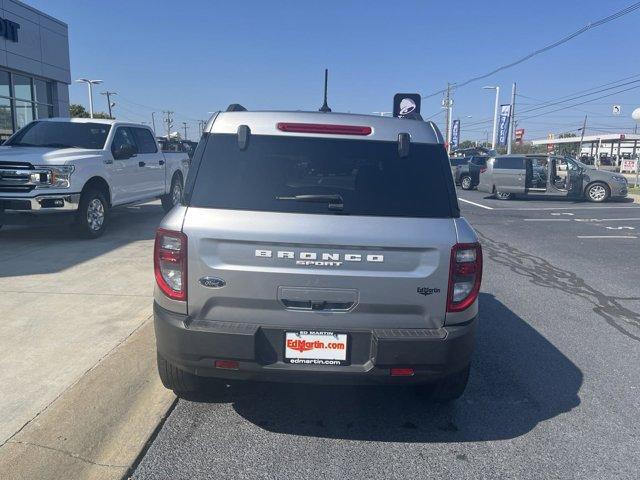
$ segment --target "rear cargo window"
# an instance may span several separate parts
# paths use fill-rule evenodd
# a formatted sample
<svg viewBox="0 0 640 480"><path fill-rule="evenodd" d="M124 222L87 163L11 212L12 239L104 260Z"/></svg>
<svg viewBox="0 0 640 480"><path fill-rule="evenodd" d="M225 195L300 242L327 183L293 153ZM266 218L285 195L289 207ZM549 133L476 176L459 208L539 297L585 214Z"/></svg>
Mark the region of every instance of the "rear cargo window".
<svg viewBox="0 0 640 480"><path fill-rule="evenodd" d="M416 217L452 217L457 205L447 184L452 182L446 154L441 145L411 143L409 156L401 158L398 153L398 142L391 142L300 137L252 135L245 151L239 148L237 135L217 134L209 137L197 171L191 191L187 193L187 204L196 207L298 213ZM292 198L299 195L317 195L340 196L342 207L337 209L327 201L300 201ZM277 197L289 197L288 201Z"/></svg>

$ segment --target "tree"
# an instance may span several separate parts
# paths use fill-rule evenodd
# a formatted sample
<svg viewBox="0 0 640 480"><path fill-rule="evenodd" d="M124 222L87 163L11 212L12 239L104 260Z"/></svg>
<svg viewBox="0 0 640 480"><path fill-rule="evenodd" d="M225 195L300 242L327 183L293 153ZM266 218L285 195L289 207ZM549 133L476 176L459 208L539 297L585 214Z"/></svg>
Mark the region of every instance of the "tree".
<svg viewBox="0 0 640 480"><path fill-rule="evenodd" d="M559 155L564 156L576 156L578 145L577 143L568 143L564 144L557 144L555 150ZM576 137L576 134L569 132L559 134L558 138L571 138Z"/></svg>
<svg viewBox="0 0 640 480"><path fill-rule="evenodd" d="M69 111L70 117L75 118L89 118L90 116L89 114L83 106L78 104L71 104L69 107ZM109 119L109 114L102 112L94 112L94 118L103 119Z"/></svg>
<svg viewBox="0 0 640 480"><path fill-rule="evenodd" d="M471 148L476 146L476 142L469 140L465 140L461 142L458 148L461 149Z"/></svg>

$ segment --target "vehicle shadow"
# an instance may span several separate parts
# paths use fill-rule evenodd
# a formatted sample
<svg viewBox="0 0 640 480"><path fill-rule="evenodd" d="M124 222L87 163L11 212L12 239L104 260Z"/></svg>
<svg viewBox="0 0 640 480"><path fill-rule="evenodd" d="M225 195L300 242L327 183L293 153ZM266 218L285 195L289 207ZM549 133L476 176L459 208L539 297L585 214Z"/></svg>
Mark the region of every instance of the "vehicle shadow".
<svg viewBox="0 0 640 480"><path fill-rule="evenodd" d="M248 383L230 385L220 396L210 392L191 400L202 402L230 402L239 415L257 426L276 433L338 439L390 442L455 442L509 439L528 433L539 423L571 410L580 404L579 392L583 379L581 371L546 339L492 295L482 294L480 299L482 320L479 326L475 356L469 385L463 397L449 405L431 404L409 388L377 387L357 387Z"/></svg>
<svg viewBox="0 0 640 480"><path fill-rule="evenodd" d="M131 243L143 240L152 240L155 235L155 229L165 214L161 206L155 203L115 208L110 213L108 228L100 239L88 240L78 238L71 224L64 222L59 225L43 226L4 226L0 231L0 278L39 274L55 273L100 256Z"/></svg>

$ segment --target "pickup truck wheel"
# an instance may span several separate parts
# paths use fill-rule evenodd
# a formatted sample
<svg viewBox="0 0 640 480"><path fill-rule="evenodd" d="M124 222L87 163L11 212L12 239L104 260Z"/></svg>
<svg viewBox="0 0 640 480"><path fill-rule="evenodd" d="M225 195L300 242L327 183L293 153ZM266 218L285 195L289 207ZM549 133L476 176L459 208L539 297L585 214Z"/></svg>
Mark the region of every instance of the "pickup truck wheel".
<svg viewBox="0 0 640 480"><path fill-rule="evenodd" d="M179 369L165 359L158 353L157 356L157 362L158 370L161 381L166 388L173 390L176 394L189 393L194 393L200 391L202 387L202 379L197 376Z"/></svg>
<svg viewBox="0 0 640 480"><path fill-rule="evenodd" d="M182 182L179 176L174 176L172 182L170 191L168 194L161 197L161 201L163 208L166 212L170 211L175 205L179 204L182 198L183 191Z"/></svg>
<svg viewBox="0 0 640 480"><path fill-rule="evenodd" d="M78 234L83 238L92 239L100 237L105 231L107 222L108 204L103 193L95 189L89 189L82 194L76 216L76 225Z"/></svg>
<svg viewBox="0 0 640 480"><path fill-rule="evenodd" d="M434 384L419 387L423 392L428 400L437 403L446 403L460 398L463 394L466 388L468 381L470 369L470 365L467 365L463 370L454 374L448 376L440 380Z"/></svg>
<svg viewBox="0 0 640 480"><path fill-rule="evenodd" d="M465 190L471 190L473 186L472 180L470 176L463 176L460 181L462 189Z"/></svg>

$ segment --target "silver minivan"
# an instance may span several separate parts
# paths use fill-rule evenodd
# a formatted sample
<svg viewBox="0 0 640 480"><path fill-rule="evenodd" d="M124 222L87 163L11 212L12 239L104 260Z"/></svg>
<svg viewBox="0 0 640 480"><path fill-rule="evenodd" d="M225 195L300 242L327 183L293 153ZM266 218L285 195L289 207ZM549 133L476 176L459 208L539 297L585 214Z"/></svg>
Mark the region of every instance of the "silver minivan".
<svg viewBox="0 0 640 480"><path fill-rule="evenodd" d="M157 232L154 257L156 282L154 311L159 373L165 386L180 393L198 389L201 376L226 381L240 380L424 385L431 398L444 401L461 396L467 382L478 314L478 299L482 270L482 252L475 232L460 214L443 138L434 123L411 119L332 113L227 111L215 115L209 122L195 152L185 187L183 204L173 209L163 220Z"/></svg>
<svg viewBox="0 0 640 480"><path fill-rule="evenodd" d="M568 157L537 155L505 155L492 157L480 172L478 191L494 194L498 199L507 200L516 196L584 198L593 202L603 202L609 199L622 198L626 197L628 192L627 179L620 174L599 170Z"/></svg>

